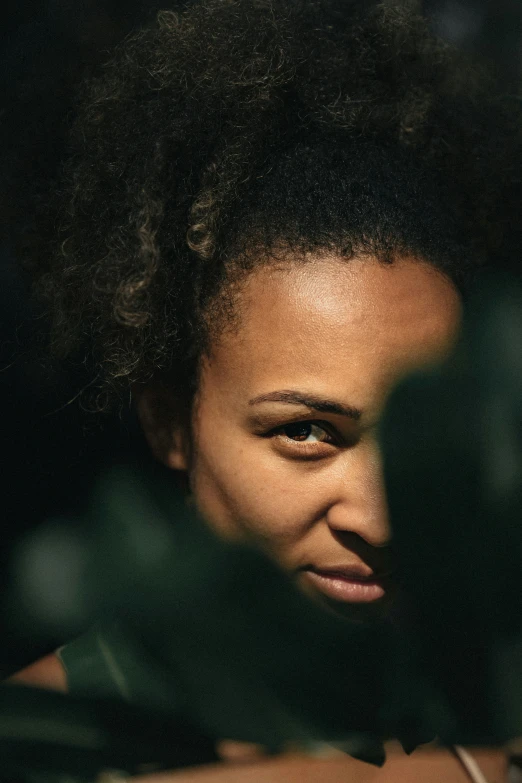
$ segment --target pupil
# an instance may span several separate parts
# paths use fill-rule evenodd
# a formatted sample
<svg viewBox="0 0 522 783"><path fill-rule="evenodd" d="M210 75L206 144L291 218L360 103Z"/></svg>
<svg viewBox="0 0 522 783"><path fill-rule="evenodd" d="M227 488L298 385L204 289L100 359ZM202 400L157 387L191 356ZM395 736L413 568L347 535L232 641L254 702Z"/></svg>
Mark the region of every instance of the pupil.
<svg viewBox="0 0 522 783"><path fill-rule="evenodd" d="M302 423L298 423L286 426L285 431L288 437L295 440L300 441L304 441L310 436L312 428L312 424Z"/></svg>

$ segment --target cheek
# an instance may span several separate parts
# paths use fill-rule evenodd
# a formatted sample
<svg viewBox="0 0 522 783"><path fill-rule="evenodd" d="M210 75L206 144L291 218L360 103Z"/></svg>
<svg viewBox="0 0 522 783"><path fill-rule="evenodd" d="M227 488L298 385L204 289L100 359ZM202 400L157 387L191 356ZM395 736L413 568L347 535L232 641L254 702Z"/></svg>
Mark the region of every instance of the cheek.
<svg viewBox="0 0 522 783"><path fill-rule="evenodd" d="M200 427L195 439L196 449L191 474L191 484L196 504L209 525L221 535L236 539L250 539L273 550L301 539L324 511L324 489L319 491L318 483L304 467L283 459L271 449L269 440L239 433L229 428L229 435L217 439L212 436L212 428Z"/></svg>

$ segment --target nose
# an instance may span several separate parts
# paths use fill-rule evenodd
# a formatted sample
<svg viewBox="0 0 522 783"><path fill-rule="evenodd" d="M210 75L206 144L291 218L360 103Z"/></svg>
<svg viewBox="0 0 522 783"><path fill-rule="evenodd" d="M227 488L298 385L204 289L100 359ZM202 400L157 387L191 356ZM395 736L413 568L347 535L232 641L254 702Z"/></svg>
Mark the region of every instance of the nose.
<svg viewBox="0 0 522 783"><path fill-rule="evenodd" d="M354 534L373 547L387 547L390 543L392 534L385 488L382 460L378 445L373 441L364 444L360 443L352 450L347 451L343 456L342 465L338 463L335 489L327 514L327 524L336 534Z"/></svg>

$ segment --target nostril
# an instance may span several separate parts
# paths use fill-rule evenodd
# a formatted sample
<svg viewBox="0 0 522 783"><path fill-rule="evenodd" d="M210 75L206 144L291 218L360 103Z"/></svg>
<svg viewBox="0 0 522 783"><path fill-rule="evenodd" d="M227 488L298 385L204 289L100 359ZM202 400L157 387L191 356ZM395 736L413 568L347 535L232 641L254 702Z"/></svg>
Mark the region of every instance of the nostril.
<svg viewBox="0 0 522 783"><path fill-rule="evenodd" d="M336 541L346 550L357 555L362 561L367 563L374 568L378 565L377 571L382 571L393 570L395 559L391 547L391 538L373 541L353 531L341 530L337 530L330 527L331 534Z"/></svg>
<svg viewBox="0 0 522 783"><path fill-rule="evenodd" d="M373 548L386 548L391 544L392 536L392 531L386 508L376 509L376 514L370 514L366 508L357 508L352 505L348 508L343 508L340 504L330 509L327 515L327 523L333 534L339 538L350 541L355 537L360 539Z"/></svg>

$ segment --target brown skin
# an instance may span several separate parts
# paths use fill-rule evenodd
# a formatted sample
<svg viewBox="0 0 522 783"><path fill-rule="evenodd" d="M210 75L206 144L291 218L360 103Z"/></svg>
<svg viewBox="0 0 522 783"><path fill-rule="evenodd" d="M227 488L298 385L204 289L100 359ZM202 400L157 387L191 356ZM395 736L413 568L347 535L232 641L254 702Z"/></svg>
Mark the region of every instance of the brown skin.
<svg viewBox="0 0 522 783"><path fill-rule="evenodd" d="M360 570L366 577L387 572L392 567L388 545L391 535L376 431L389 393L399 378L413 368L441 360L452 347L462 315L459 295L450 281L431 266L410 259L387 265L369 259L346 261L329 256L282 268L264 266L247 277L238 298L239 323L221 334L203 360L191 431L176 426L166 438L164 421L155 415L154 391L140 399L143 426L157 456L169 467L188 471L193 496L204 518L221 535L258 544L310 594L319 594L307 568L327 569L342 566ZM387 597L371 604L338 606L356 616L384 610ZM327 402L346 409L345 413L319 410ZM290 393L306 398L308 404L291 401ZM259 399L282 392L282 401Z"/></svg>
<svg viewBox="0 0 522 783"><path fill-rule="evenodd" d="M139 415L154 453L170 468L187 471L194 500L210 526L224 537L252 541L262 548L310 594L324 601L324 596L308 578L307 568L343 565L362 569L370 575L390 569L389 543L391 535L376 431L387 397L397 380L411 369L441 360L452 347L462 315L459 295L450 281L429 265L405 258L391 265L357 259L348 262L329 256L282 268L263 266L246 278L238 297L239 325L221 332L202 361L200 382L191 426L176 421L175 400L160 386L150 387L139 399ZM418 751L411 759L394 749L383 770L345 756L324 760L292 755L248 762L249 753L235 743L221 745L227 764L151 777L151 782L208 783L247 781L254 783L322 780L326 783L349 780L383 783L444 780L453 783L469 780L454 757L448 751ZM67 686L59 662L51 656L16 676L18 681L63 689ZM482 751L481 764L491 780L505 780L505 760L502 752ZM369 604L340 603L338 608L363 617L386 608L390 595ZM259 399L280 391L309 396L307 403L291 401L287 393L281 401ZM345 413L315 409L327 400L345 408ZM259 755L259 748L252 748L251 759Z"/></svg>
<svg viewBox="0 0 522 783"><path fill-rule="evenodd" d="M407 783L470 783L470 778L452 753L444 750L416 751L411 757L401 752L388 754L388 760L382 768L345 756L328 759L314 759L291 754L254 763L213 765L170 773L162 773L137 778L136 783L203 783L319 783ZM501 783L507 780L507 766L505 756L501 752L475 749L472 753L486 779L492 783Z"/></svg>
<svg viewBox="0 0 522 783"><path fill-rule="evenodd" d="M24 684L32 687L36 687L63 692L67 692L67 683L65 671L58 657L54 654L50 654L35 662L19 672L10 677L6 682L14 684Z"/></svg>

